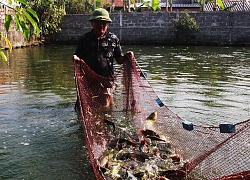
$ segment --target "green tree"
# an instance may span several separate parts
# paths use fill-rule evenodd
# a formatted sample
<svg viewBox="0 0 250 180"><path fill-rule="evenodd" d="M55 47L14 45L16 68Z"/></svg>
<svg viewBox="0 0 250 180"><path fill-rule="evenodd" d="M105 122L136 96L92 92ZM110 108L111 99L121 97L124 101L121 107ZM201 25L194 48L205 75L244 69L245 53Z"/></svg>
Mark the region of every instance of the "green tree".
<svg viewBox="0 0 250 180"><path fill-rule="evenodd" d="M84 14L90 11L91 5L89 1L90 0L67 0L65 3L65 10L67 14Z"/></svg>
<svg viewBox="0 0 250 180"><path fill-rule="evenodd" d="M99 0L67 0L65 4L66 6L66 13L69 14L84 14L89 13L93 11L94 11L94 9L102 7L103 8L107 9L111 7L113 5L107 0L103 0L105 1Z"/></svg>
<svg viewBox="0 0 250 180"><path fill-rule="evenodd" d="M41 40L42 40L47 37L47 35L57 32L61 30L59 26L60 23L65 14L65 9L64 11L65 6L64 5L64 1L60 0L32 0L34 1L29 1L30 6L35 10L38 16L39 20L39 27L41 30L40 36Z"/></svg>
<svg viewBox="0 0 250 180"><path fill-rule="evenodd" d="M38 26L39 19L36 13L29 5L26 0L8 0L8 3L5 3L1 2L4 6L9 8L13 10L14 13L5 15L4 27L6 32L0 32L0 41L5 41L8 46L10 52L12 51L12 47L11 43L7 37L7 35L12 25L15 23L15 26L16 30L20 30L24 36L27 42L28 40L29 42L30 36L34 32L37 36L40 32L40 30ZM0 48L0 57L5 61L7 61L7 56L3 53L1 45Z"/></svg>
<svg viewBox="0 0 250 180"><path fill-rule="evenodd" d="M185 10L183 14L176 19L173 19L174 27L174 29L173 29L176 34L177 39L179 39L180 35L181 35L187 38L185 39L192 38L193 38L195 33L197 33L200 29L198 24L197 24L195 19L191 17L187 10Z"/></svg>

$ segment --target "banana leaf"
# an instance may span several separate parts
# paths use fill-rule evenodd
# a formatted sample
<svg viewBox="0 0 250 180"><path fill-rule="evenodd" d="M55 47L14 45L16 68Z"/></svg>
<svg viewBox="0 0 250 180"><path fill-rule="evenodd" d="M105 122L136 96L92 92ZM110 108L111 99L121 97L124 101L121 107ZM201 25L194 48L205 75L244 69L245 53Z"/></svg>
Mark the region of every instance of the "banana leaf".
<svg viewBox="0 0 250 180"><path fill-rule="evenodd" d="M225 8L222 0L218 0L218 5L221 10L224 10Z"/></svg>

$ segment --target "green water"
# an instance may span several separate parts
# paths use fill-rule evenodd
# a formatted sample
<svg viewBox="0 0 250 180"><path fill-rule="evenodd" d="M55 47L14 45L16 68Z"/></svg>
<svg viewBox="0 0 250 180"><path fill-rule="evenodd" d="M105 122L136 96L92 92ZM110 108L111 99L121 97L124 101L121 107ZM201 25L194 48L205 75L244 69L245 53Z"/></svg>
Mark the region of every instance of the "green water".
<svg viewBox="0 0 250 180"><path fill-rule="evenodd" d="M23 179L27 180L39 179L43 180L65 179L69 180L78 179L95 179L88 158L81 124L74 110L74 103L76 98L73 67L71 58L76 46L46 46L15 49L9 56L9 62L0 62L0 179L7 179L16 180ZM136 58L144 72L148 73L148 80L165 105L184 119L197 123L216 125L223 122L239 122L250 118L250 48L240 47L182 47L160 46L127 46L122 47L124 51L133 50Z"/></svg>

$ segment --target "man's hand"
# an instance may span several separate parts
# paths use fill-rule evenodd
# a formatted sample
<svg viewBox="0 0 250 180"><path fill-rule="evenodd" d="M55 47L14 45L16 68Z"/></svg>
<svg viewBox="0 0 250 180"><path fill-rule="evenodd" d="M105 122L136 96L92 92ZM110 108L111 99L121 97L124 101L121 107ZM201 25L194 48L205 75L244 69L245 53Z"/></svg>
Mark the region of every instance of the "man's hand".
<svg viewBox="0 0 250 180"><path fill-rule="evenodd" d="M124 63L124 61L128 60L130 58L134 58L134 53L131 51L127 51L125 55L121 56L117 59L116 60L118 64L120 64Z"/></svg>
<svg viewBox="0 0 250 180"><path fill-rule="evenodd" d="M134 57L134 55L133 51L127 51L126 54L127 55L130 57Z"/></svg>
<svg viewBox="0 0 250 180"><path fill-rule="evenodd" d="M72 59L74 60L72 61L82 61L77 55L73 55Z"/></svg>

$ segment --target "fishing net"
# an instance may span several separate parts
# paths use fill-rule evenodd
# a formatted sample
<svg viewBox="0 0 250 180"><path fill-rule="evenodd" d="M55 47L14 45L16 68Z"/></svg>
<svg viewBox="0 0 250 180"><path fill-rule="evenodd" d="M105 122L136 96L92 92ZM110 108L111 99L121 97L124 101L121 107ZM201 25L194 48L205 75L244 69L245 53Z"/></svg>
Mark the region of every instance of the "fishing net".
<svg viewBox="0 0 250 180"><path fill-rule="evenodd" d="M134 58L127 56L127 59L120 69L117 70L113 78L108 78L100 76L91 70L83 61L75 62L75 73L78 103L77 108L80 114L89 155L92 166L97 179L203 179L226 180L250 179L250 119L236 124L221 124L217 126L208 126L198 125L185 121L167 107L159 98L149 83L146 76L142 71ZM109 95L113 93L113 97ZM108 102L112 102L111 106Z"/></svg>

